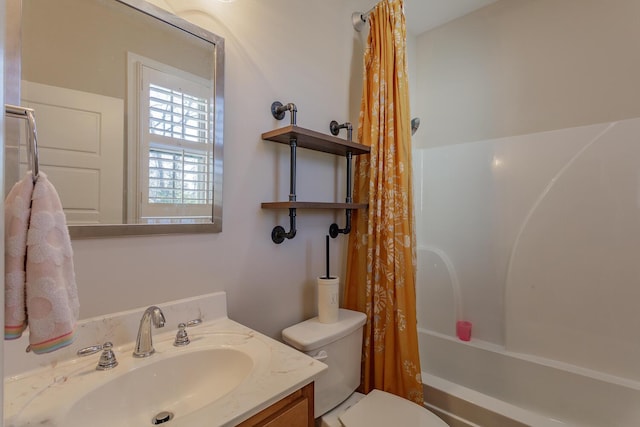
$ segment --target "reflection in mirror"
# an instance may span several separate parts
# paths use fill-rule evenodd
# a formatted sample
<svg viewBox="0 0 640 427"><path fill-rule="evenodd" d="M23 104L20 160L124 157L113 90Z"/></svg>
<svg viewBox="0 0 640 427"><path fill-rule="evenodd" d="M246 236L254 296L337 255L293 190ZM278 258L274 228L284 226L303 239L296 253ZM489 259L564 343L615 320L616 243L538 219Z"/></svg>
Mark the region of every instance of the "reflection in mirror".
<svg viewBox="0 0 640 427"><path fill-rule="evenodd" d="M189 232L221 231L223 75L224 40L141 0L58 0L54 2L39 0L22 0L21 105L35 109L38 128L40 166L58 189L73 237ZM21 148L19 177L26 169L25 154Z"/></svg>

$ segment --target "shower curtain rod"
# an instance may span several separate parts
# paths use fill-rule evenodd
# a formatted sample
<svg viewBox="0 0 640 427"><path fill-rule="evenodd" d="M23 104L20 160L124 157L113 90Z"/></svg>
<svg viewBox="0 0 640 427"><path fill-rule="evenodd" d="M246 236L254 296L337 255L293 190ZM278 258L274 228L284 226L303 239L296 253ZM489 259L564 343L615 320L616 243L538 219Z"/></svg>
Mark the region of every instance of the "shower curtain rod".
<svg viewBox="0 0 640 427"><path fill-rule="evenodd" d="M359 32L363 29L365 24L368 22L370 15L375 9L379 3L386 0L381 0L379 2L365 13L357 12L352 13L352 23L356 31ZM405 14L404 4L402 8L402 13Z"/></svg>
<svg viewBox="0 0 640 427"><path fill-rule="evenodd" d="M354 12L352 15L352 23L356 31L360 32L364 26L368 21L370 15L375 9L377 5L376 3L376 6L372 7L371 9L364 13L358 12Z"/></svg>

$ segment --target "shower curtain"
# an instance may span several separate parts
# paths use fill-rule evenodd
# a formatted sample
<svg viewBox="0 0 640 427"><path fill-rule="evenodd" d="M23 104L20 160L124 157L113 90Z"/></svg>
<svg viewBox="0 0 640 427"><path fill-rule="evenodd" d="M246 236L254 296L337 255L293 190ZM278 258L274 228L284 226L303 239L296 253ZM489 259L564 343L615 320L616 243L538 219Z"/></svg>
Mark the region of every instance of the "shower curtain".
<svg viewBox="0 0 640 427"><path fill-rule="evenodd" d="M355 212L353 230L349 237L349 243L344 305L348 308L363 312L368 316L364 334L361 391L367 393L374 388L384 390L409 399L422 405L423 399L417 336L415 282L416 250L412 193L410 117L406 55L406 35L403 0L382 0L369 15L370 28L364 62L364 84L358 132L359 141L371 147L370 156L357 156L354 168L354 199L359 203L368 203L368 210Z"/></svg>

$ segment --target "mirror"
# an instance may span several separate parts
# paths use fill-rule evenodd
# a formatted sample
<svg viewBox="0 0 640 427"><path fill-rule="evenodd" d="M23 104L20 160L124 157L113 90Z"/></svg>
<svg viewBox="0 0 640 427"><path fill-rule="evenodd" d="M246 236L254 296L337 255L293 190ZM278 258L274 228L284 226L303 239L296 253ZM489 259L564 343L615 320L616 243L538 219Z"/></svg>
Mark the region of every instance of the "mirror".
<svg viewBox="0 0 640 427"><path fill-rule="evenodd" d="M220 232L222 227L223 103L224 40L143 0L22 0L21 87L21 105L35 110L38 133L40 168L56 186L65 210L71 236L76 237L205 232ZM16 173L20 178L27 168L26 149L20 148L20 171Z"/></svg>

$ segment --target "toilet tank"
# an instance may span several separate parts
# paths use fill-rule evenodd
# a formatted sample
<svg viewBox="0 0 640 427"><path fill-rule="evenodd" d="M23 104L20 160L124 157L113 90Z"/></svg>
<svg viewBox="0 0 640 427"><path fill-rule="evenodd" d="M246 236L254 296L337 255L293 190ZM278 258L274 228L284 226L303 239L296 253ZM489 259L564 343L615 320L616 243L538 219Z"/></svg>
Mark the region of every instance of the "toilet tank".
<svg viewBox="0 0 640 427"><path fill-rule="evenodd" d="M282 333L283 340L291 346L327 364L328 368L316 379L314 392L315 418L319 417L333 408L346 399L358 388L360 381L363 328L366 321L366 314L340 308L338 321L334 323L320 323L317 317L305 321L285 329Z"/></svg>

